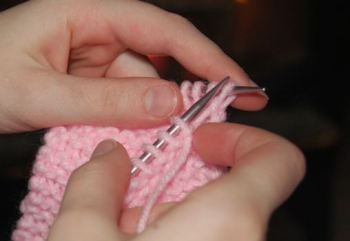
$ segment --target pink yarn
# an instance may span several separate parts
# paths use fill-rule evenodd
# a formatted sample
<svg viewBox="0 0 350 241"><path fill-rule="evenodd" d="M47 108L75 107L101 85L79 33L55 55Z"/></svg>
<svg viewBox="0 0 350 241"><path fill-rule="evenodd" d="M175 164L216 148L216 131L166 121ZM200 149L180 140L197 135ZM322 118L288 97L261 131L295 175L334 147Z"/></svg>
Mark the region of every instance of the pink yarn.
<svg viewBox="0 0 350 241"><path fill-rule="evenodd" d="M165 132L167 126L150 129L139 129L135 130L121 129L114 127L102 127L84 126L56 127L51 129L45 136L45 144L40 148L33 167L32 176L29 181L29 192L21 204L20 209L23 215L17 223L17 227L12 236L12 241L43 241L47 238L49 230L58 212L67 182L71 173L77 168L88 161L96 145L103 140L112 138L123 144L131 157L137 157L132 161L139 166L137 159L145 149L153 153L156 158L151 163L144 167L140 166L141 172L132 177L127 195L125 199L125 207L143 206L144 210L139 221L138 231L142 231L146 226L147 220L152 207L157 203L180 201L190 192L223 174L223 168L205 164L191 147L192 139L192 130L205 122L220 122L225 120L226 116L225 109L233 100L232 90L233 84L230 83L215 97L201 114L189 125L175 119L181 126L181 131L177 137L166 136ZM190 83L185 81L181 87L185 109L189 107L203 95L203 90L206 86L201 82ZM159 135L167 140L168 146L162 151L152 149L148 144L153 143Z"/></svg>
<svg viewBox="0 0 350 241"><path fill-rule="evenodd" d="M182 139L182 148L179 152L178 158L166 171L164 176L162 177L152 193L151 193L146 201L145 205L138 224L137 231L139 233L143 231L146 227L148 218L153 206L156 202L160 195L164 190L168 184L175 176L186 160L191 150L192 136L192 129L184 122L178 117L175 121L180 127L182 131L181 137L173 138L169 135L165 136L164 134L167 132L164 132L160 135L171 145L176 145L176 142L180 139ZM158 152L155 153L151 151L159 162L162 155Z"/></svg>

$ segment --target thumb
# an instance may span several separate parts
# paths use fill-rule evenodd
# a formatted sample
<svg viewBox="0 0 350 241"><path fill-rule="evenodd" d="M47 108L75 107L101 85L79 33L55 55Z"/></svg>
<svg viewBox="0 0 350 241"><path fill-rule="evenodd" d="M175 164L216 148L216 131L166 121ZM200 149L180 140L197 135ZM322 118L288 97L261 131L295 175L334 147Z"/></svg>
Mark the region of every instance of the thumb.
<svg viewBox="0 0 350 241"><path fill-rule="evenodd" d="M120 234L116 225L121 211L125 192L128 185L130 173L130 162L127 154L124 148L119 144L112 140L108 140L99 144L94 152L90 161L76 170L70 178L65 193L59 214L55 222L50 231L49 240L62 240L63 236L65 240L97 240L96 237L101 237L101 233L104 237L115 237Z"/></svg>
<svg viewBox="0 0 350 241"><path fill-rule="evenodd" d="M106 140L99 144L92 155L91 160L73 172L66 189L60 212L64 212L68 210L76 209L89 211L101 213L103 215L109 216L117 220L123 203L125 193L128 186L130 174L130 162L126 151L122 146L122 145L112 140Z"/></svg>
<svg viewBox="0 0 350 241"><path fill-rule="evenodd" d="M182 100L180 91L176 84L156 78L92 78L80 77L51 72L46 74L47 78L41 74L40 79L35 81L37 87L31 89L37 90L33 99L38 100L30 103L25 103L26 108L30 109L30 117L32 126L39 128L61 125L80 124L93 124L114 126L130 128L144 128L164 124L168 121L169 117L181 111L182 105ZM28 111L24 111L21 113L28 113Z"/></svg>

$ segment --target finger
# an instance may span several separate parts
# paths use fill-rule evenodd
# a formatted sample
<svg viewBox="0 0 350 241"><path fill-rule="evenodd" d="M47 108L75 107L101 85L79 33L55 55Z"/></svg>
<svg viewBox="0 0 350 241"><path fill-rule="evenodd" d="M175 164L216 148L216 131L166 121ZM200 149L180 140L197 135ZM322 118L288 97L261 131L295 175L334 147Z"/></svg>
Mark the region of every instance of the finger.
<svg viewBox="0 0 350 241"><path fill-rule="evenodd" d="M123 203L124 195L128 185L130 173L130 161L127 152L122 146L122 145L112 140L107 140L100 143L96 148L92 156L90 161L75 171L72 175L67 186L61 208L61 212L68 212L71 210L78 209L96 211L115 220L119 215Z"/></svg>
<svg viewBox="0 0 350 241"><path fill-rule="evenodd" d="M194 134L194 139L193 143L194 147L204 160L210 163L218 165L232 166L232 170L226 178L242 180L243 183L249 179L248 185L253 185L257 192L251 192L252 189L246 189L254 195L266 196L264 200L270 205L266 208L271 211L289 195L300 181L304 175L305 169L305 163L303 155L299 149L293 144L281 137L264 130L237 124L206 124L197 129ZM211 142L209 143L205 138L210 138ZM239 186L240 181L235 181ZM228 181L227 184L233 183Z"/></svg>
<svg viewBox="0 0 350 241"><path fill-rule="evenodd" d="M121 79L93 78L95 79L59 74L52 72L37 71L37 75L32 75L32 91L24 93L25 98L21 97L17 102L13 102L17 112L26 123L32 123L33 126L38 128L62 125L78 124L82 123L114 126L132 128L144 128L167 123L170 116L178 113L182 108L182 101L181 94L178 88L175 84L160 79L152 78L125 78Z"/></svg>
<svg viewBox="0 0 350 241"><path fill-rule="evenodd" d="M123 21L120 21L121 16L118 11L113 11L117 6L108 7L107 15L110 19L111 25L119 38L126 46L142 54L163 54L172 56L191 72L202 78L212 81L218 81L228 75L232 78L234 82L240 85L246 85L250 86L255 85L250 79L242 68L230 58L214 43L197 30L189 21L177 15L165 11L145 3L135 1L122 6L123 16ZM267 96L259 93L250 95L242 95L235 101L234 105L239 108L247 110L254 110L263 108L267 102Z"/></svg>
<svg viewBox="0 0 350 241"><path fill-rule="evenodd" d="M221 240L260 240L264 239L267 223L272 211L289 196L304 175L305 168L303 155L295 146L282 138L264 131L239 125L221 124L208 124L199 128L194 135L194 147L203 158L212 163L232 166L232 170L221 178L193 193L180 205L175 208L144 232L145 238L151 239L164 234L170 237L181 231L186 235L191 235L191 240L217 240L219 236ZM210 139L210 143L202 140L204 138ZM210 152L218 153L217 156Z"/></svg>
<svg viewBox="0 0 350 241"><path fill-rule="evenodd" d="M126 233L132 234L136 233L137 229L137 225L140 217L142 213L143 209L142 207L135 207L137 208L133 208L124 210L121 216L119 224L120 230ZM148 220L147 221L148 225L154 222L161 217L175 206L175 203L165 203L157 205L153 208Z"/></svg>
<svg viewBox="0 0 350 241"><path fill-rule="evenodd" d="M65 193L58 216L55 223L52 228L50 240L58 240L64 234L64 240L98 240L92 238L100 236L102 231L104 237L116 236L117 230L116 225L123 203L123 198L128 185L130 174L130 162L127 154L124 148L119 144L111 140L102 142L98 145L93 154L90 161L75 171L70 178Z"/></svg>
<svg viewBox="0 0 350 241"><path fill-rule="evenodd" d="M110 78L141 77L150 77L159 78L159 76L156 69L146 57L129 50L122 53L115 59L106 72L105 76Z"/></svg>
<svg viewBox="0 0 350 241"><path fill-rule="evenodd" d="M212 164L227 166L231 166L235 164L239 161L241 156L255 150L255 148L265 143L278 140L284 144L285 140L273 134L263 130L243 125L232 123L229 124L223 123L218 124L210 123L201 126L194 131L193 138L193 145L195 149L201 156L204 160ZM219 140L225 140L227 141L213 142L213 138Z"/></svg>

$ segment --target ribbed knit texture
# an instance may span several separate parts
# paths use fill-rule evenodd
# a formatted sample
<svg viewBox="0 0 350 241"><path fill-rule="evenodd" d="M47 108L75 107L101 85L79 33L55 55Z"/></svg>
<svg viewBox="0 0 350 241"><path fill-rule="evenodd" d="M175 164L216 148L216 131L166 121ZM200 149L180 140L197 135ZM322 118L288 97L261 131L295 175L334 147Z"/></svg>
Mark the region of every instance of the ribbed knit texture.
<svg viewBox="0 0 350 241"><path fill-rule="evenodd" d="M192 130L205 122L223 122L227 116L225 110L235 97L230 93L233 85L229 83L210 103L204 111L189 125L176 118L182 130L176 137L167 136L165 131L169 126L164 126L156 128L131 130L112 127L75 126L52 128L44 137L45 143L38 152L29 183L29 192L21 204L20 209L23 215L17 223L17 227L12 236L12 241L42 241L46 240L49 230L59 210L64 191L69 177L74 170L89 160L94 149L100 141L107 139L114 139L124 145L130 157L134 157L133 162L139 166L137 159L145 150L152 152L156 157L146 168L131 179L130 186L125 201L125 207L145 206L145 209L139 223L138 231L142 231L145 227L149 213L155 203L180 201L190 192L223 174L223 169L204 163L191 147L192 139ZM181 88L185 109L187 109L204 94L206 85L201 82L183 82ZM165 138L168 143L167 147L162 151L154 149L151 145L158 137Z"/></svg>

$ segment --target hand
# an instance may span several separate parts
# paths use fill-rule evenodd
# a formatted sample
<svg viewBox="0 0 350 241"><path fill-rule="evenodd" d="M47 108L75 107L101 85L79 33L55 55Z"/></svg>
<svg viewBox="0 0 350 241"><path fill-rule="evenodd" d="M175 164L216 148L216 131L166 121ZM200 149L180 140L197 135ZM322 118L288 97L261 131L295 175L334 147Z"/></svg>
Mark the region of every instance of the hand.
<svg viewBox="0 0 350 241"><path fill-rule="evenodd" d="M16 132L67 124L90 124L117 125L121 127L147 127L161 124L167 121L169 116L176 114L181 110L181 102L178 87L160 79L147 57L151 55L169 55L178 60L185 68L203 78L210 80L219 80L228 74L239 84L252 85L244 71L214 44L183 18L143 2L119 0L56 0L50 1L38 0L27 2L0 14L0 132ZM239 98L235 103L236 107L253 110L262 108L266 103L266 97L259 95Z"/></svg>
<svg viewBox="0 0 350 241"><path fill-rule="evenodd" d="M81 240L90 241L105 240L117 241L134 240L143 241L180 240L184 241L231 240L264 240L267 224L271 214L291 193L303 177L305 170L304 158L299 149L284 139L271 133L258 129L235 124L205 124L194 132L194 147L203 159L213 164L231 166L231 171L219 179L192 193L183 202L176 204L165 204L156 206L151 216L149 227L142 233L138 235L133 235L141 210L136 208L132 209L122 210L123 197L129 181L130 166L127 154L122 146L112 141L106 141L99 145L93 155L91 161L75 171L70 178L59 214L50 232L49 241L63 240L70 241Z"/></svg>

